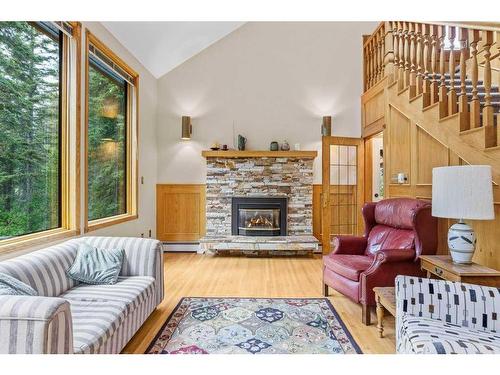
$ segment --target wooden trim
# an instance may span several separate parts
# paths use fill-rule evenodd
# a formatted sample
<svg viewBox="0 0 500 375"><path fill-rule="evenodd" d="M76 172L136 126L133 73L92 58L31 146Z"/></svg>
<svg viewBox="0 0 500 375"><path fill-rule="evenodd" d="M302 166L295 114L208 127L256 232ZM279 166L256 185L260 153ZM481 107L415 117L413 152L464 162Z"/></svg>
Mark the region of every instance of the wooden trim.
<svg viewBox="0 0 500 375"><path fill-rule="evenodd" d="M73 229L56 228L58 229L49 230L42 232L25 235L1 241L0 250L0 255L3 255L18 251L24 250L39 245L77 236L80 234L79 230Z"/></svg>
<svg viewBox="0 0 500 375"><path fill-rule="evenodd" d="M121 214L123 215L118 215L107 218L99 219L87 222L87 224L85 228L85 232L89 232L104 228L110 226L120 224L129 221L138 219L138 214Z"/></svg>
<svg viewBox="0 0 500 375"><path fill-rule="evenodd" d="M138 210L139 190L138 186L139 176L138 177L139 166L139 74L127 64L93 34L86 28L85 37L85 118L84 163L84 233L106 227L123 223L127 221L138 219ZM89 221L88 216L88 154L89 90L88 84L89 70L89 56L88 52L90 42L95 46L123 70L133 78L135 98L135 108L132 104L132 90L128 90L128 100L129 104L127 109L128 113L127 120L127 146L126 150L127 170L126 192L127 212L121 215ZM132 115L135 109L135 116Z"/></svg>
<svg viewBox="0 0 500 375"><path fill-rule="evenodd" d="M206 158L212 157L213 158L250 158L271 157L294 158L313 158L317 157L317 151L245 151L229 150L227 151L202 151L202 156Z"/></svg>

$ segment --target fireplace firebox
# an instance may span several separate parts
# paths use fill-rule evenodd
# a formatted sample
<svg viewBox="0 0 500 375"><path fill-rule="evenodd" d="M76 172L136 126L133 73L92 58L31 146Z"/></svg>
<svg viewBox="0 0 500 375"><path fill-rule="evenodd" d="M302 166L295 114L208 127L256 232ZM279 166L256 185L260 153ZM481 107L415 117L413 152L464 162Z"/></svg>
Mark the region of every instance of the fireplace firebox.
<svg viewBox="0 0 500 375"><path fill-rule="evenodd" d="M287 197L232 197L232 235L255 236L287 236Z"/></svg>

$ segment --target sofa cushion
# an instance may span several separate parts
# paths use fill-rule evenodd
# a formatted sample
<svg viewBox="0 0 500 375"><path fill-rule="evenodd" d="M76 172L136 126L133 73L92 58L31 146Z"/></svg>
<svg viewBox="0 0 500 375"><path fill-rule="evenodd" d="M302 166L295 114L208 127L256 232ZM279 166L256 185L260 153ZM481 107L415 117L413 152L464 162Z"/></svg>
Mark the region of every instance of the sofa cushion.
<svg viewBox="0 0 500 375"><path fill-rule="evenodd" d="M78 249L77 255L73 264L67 272L68 276L83 283L96 285L99 284L115 284L121 269L125 253L124 249L103 249L95 247L82 241Z"/></svg>
<svg viewBox="0 0 500 375"><path fill-rule="evenodd" d="M488 353L486 354L500 353L500 334L491 332L480 331L466 328L456 325L433 319L420 317L416 317L406 314L401 318L400 332L401 342L398 342L398 352L403 353L432 354L471 354Z"/></svg>
<svg viewBox="0 0 500 375"><path fill-rule="evenodd" d="M112 285L89 285L81 284L60 296L70 302L73 321L74 349L75 353L92 353L97 352L99 348L117 329L126 317L149 298L153 298L155 286L155 279L148 276L132 276L130 277L119 277L117 283Z"/></svg>
<svg viewBox="0 0 500 375"><path fill-rule="evenodd" d="M332 254L324 257L324 263L325 267L338 274L351 280L355 281L359 281L359 274L369 268L372 263L373 259L372 257L363 255Z"/></svg>

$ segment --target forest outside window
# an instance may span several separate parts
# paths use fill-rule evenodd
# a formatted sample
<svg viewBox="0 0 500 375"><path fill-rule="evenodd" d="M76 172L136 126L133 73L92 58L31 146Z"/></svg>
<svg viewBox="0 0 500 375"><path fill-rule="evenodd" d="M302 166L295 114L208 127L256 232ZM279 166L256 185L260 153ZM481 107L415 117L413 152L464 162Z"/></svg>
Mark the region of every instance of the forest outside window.
<svg viewBox="0 0 500 375"><path fill-rule="evenodd" d="M136 101L138 76L113 53L89 32L87 32L87 129L86 140L87 150L86 157L87 187L86 191L87 201L87 231L129 220L137 217L137 181L136 138L137 134Z"/></svg>
<svg viewBox="0 0 500 375"><path fill-rule="evenodd" d="M77 41L71 36L80 28L63 22L0 22L0 251L8 250L19 242L46 236L75 234L77 198L75 194L70 194L69 190L76 187L76 151L69 152L68 144L77 142L76 138L70 139L76 132L76 106L69 105L76 102L75 90L69 88L74 86L78 75L76 71Z"/></svg>

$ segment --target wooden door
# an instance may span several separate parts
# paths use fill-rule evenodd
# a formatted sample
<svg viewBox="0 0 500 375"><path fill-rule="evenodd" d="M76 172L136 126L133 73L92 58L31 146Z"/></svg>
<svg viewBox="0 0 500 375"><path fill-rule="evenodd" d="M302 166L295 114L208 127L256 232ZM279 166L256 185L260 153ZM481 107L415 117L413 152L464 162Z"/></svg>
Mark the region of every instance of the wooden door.
<svg viewBox="0 0 500 375"><path fill-rule="evenodd" d="M361 208L364 201L364 140L360 138L325 136L322 139L322 242L323 254L328 254L331 250L331 236L342 234L349 235L358 235L362 233L363 227Z"/></svg>

